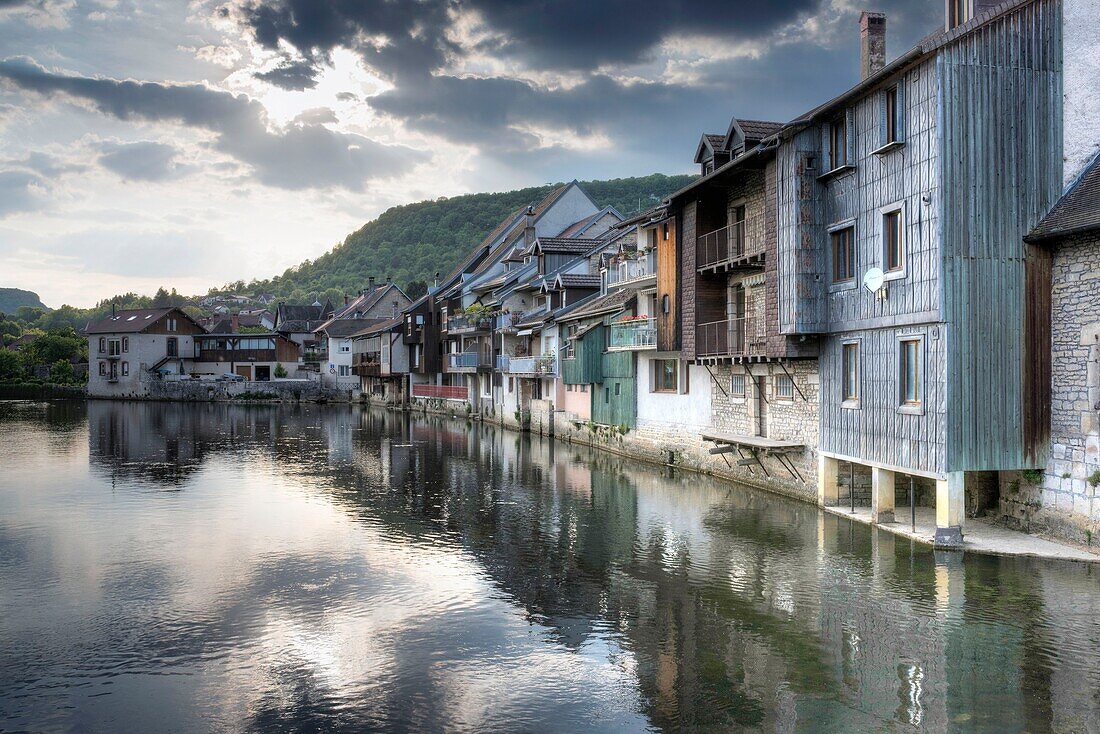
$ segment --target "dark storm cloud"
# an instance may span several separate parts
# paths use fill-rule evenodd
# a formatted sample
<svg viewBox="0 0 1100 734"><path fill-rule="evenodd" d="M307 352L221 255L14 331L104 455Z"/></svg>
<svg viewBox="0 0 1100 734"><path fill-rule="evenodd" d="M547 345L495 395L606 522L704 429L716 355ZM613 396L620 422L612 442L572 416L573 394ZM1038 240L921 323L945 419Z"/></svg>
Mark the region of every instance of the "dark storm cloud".
<svg viewBox="0 0 1100 734"><path fill-rule="evenodd" d="M315 66L309 62L285 60L276 67L268 71L255 74L256 78L286 90L293 91L301 91L314 88L317 83L315 78L316 70Z"/></svg>
<svg viewBox="0 0 1100 734"><path fill-rule="evenodd" d="M177 162L178 149L172 145L149 141L142 141L134 143L124 143L106 142L100 145L99 163L125 180L136 181L157 182L175 178L187 170Z"/></svg>
<svg viewBox="0 0 1100 734"><path fill-rule="evenodd" d="M245 96L214 90L200 84L167 84L86 77L54 73L27 58L0 60L0 79L21 89L47 96L64 96L89 103L101 112L119 119L155 122L175 122L216 133L214 148L252 166L262 183L289 189L337 186L359 191L369 179L386 178L424 157L405 147L384 145L359 135L334 132L316 124L292 125L275 132L268 130L263 106Z"/></svg>

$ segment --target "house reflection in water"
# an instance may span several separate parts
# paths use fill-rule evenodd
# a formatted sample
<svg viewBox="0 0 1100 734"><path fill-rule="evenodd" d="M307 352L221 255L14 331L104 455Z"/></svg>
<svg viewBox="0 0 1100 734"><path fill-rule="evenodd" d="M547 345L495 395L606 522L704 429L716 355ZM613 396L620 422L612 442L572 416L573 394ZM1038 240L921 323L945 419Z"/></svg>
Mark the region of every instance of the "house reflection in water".
<svg viewBox="0 0 1100 734"><path fill-rule="evenodd" d="M128 480L179 487L214 457L268 462L281 475L394 542L431 546L474 561L495 591L483 603L507 602L551 648L603 660L609 675L625 687L622 702L638 710L659 731L694 727L845 731L913 727L937 732L955 727L1004 731L1083 730L1100 718L1100 654L1095 647L1100 612L1095 575L1087 566L931 551L807 504L482 425L347 408L192 406L90 402L88 407L90 459L97 470Z"/></svg>

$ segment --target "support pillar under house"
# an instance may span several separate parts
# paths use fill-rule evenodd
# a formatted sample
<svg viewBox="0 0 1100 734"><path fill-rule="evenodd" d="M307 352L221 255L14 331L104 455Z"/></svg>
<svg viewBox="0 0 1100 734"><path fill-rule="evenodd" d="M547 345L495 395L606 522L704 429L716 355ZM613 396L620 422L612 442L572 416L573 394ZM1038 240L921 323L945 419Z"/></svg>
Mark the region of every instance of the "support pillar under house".
<svg viewBox="0 0 1100 734"><path fill-rule="evenodd" d="M837 459L819 454L818 479L818 501L820 506L835 506L839 504L839 463Z"/></svg>
<svg viewBox="0 0 1100 734"><path fill-rule="evenodd" d="M962 529L964 514L965 472L948 472L946 479L936 481L936 530L934 540L936 546L956 547L963 545Z"/></svg>
<svg viewBox="0 0 1100 734"><path fill-rule="evenodd" d="M876 523L889 523L895 521L895 472L876 467L872 467L872 521Z"/></svg>

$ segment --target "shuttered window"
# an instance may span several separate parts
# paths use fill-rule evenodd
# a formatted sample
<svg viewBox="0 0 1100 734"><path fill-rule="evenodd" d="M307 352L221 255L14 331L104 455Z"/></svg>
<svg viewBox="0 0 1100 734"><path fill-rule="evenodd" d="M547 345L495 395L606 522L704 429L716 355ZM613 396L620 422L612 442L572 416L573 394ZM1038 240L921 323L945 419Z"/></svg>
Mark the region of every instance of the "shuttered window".
<svg viewBox="0 0 1100 734"><path fill-rule="evenodd" d="M848 227L831 232L833 268L833 283L840 283L854 279L855 268L854 235L854 228Z"/></svg>
<svg viewBox="0 0 1100 734"><path fill-rule="evenodd" d="M859 400L859 342L851 342L843 344L843 366L843 386L842 397L845 402L854 402Z"/></svg>
<svg viewBox="0 0 1100 734"><path fill-rule="evenodd" d="M883 237L885 269L889 272L896 272L904 269L904 245L902 221L902 213L900 209L884 213L883 218Z"/></svg>
<svg viewBox="0 0 1100 734"><path fill-rule="evenodd" d="M917 339L900 340L899 361L900 401L903 406L919 406L922 401L920 382L922 377L920 354L921 340Z"/></svg>

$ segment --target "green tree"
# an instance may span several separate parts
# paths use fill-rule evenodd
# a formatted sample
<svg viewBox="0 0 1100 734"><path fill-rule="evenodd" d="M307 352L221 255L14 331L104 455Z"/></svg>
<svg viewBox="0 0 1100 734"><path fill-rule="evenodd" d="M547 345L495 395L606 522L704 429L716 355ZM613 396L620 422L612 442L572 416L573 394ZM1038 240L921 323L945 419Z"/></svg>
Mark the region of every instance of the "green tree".
<svg viewBox="0 0 1100 734"><path fill-rule="evenodd" d="M11 342L16 338L21 335L22 331L21 327L15 321L0 319L0 343L6 344Z"/></svg>
<svg viewBox="0 0 1100 734"><path fill-rule="evenodd" d="M86 341L71 330L64 331L49 332L25 347L21 351L25 365L29 366L45 364L52 365L60 361L70 361L74 358L85 358Z"/></svg>
<svg viewBox="0 0 1100 734"><path fill-rule="evenodd" d="M273 373L274 377L282 379L287 377L287 371L281 363L277 363L274 369Z"/></svg>
<svg viewBox="0 0 1100 734"><path fill-rule="evenodd" d="M0 349L0 380L10 380L24 377L24 369L21 361L17 353L6 349Z"/></svg>
<svg viewBox="0 0 1100 734"><path fill-rule="evenodd" d="M427 293L427 283L422 280L415 280L408 282L404 290L407 296L412 300L416 300Z"/></svg>
<svg viewBox="0 0 1100 734"><path fill-rule="evenodd" d="M59 360L51 365L49 374L51 383L62 384L77 382L73 366L70 362Z"/></svg>

